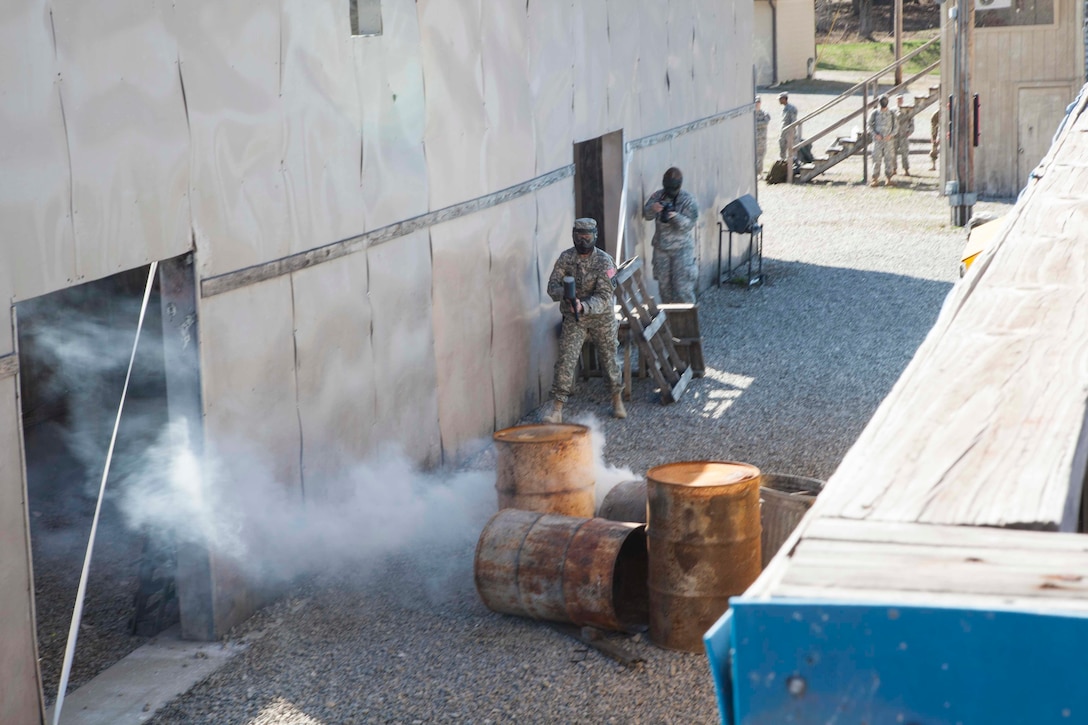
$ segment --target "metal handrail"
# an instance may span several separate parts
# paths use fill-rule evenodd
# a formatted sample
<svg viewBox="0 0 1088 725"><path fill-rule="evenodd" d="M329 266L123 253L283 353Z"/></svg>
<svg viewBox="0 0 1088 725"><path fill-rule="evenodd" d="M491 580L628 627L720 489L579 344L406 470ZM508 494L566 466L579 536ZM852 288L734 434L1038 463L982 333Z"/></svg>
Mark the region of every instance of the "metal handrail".
<svg viewBox="0 0 1088 725"><path fill-rule="evenodd" d="M812 136L803 140L805 144L812 143L822 138L862 114L871 106L876 104L877 100L874 98L865 109L859 109L842 118L838 121ZM900 84L888 90L888 95L907 87L912 83L926 75L940 64L939 60L932 63L921 71L904 81Z"/></svg>
<svg viewBox="0 0 1088 725"><path fill-rule="evenodd" d="M939 40L941 36L937 36L881 70L853 86L815 111L783 128L783 132L788 131L820 114L849 97L866 85L895 70L897 66L902 65ZM929 71L925 71L921 74L915 76L914 80ZM930 68L935 67L940 61L936 61ZM906 85L906 81L895 88Z"/></svg>

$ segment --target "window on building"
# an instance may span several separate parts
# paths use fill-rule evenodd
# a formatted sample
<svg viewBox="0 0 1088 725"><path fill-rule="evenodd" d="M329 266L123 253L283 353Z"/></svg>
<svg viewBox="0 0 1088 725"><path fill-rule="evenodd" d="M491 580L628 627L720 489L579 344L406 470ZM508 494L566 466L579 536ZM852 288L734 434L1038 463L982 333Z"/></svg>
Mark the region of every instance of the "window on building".
<svg viewBox="0 0 1088 725"><path fill-rule="evenodd" d="M382 25L380 0L349 0L352 36L370 36L382 34Z"/></svg>
<svg viewBox="0 0 1088 725"><path fill-rule="evenodd" d="M1054 24L1054 0L976 0L975 9L975 28L1045 25Z"/></svg>

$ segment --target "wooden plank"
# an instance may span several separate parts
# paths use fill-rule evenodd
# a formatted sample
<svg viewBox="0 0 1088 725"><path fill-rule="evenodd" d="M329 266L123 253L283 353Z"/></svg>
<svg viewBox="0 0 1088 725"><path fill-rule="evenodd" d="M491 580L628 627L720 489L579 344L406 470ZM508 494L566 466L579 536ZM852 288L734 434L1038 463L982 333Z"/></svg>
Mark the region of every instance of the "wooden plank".
<svg viewBox="0 0 1088 725"><path fill-rule="evenodd" d="M883 605L897 604L901 605L958 607L987 610L1002 609L1056 613L1061 612L1088 612L1088 599L1070 599L1059 597L1018 597L999 595L966 594L955 592L913 591L870 588L850 589L800 585L780 585L775 591L776 597L815 600L822 599Z"/></svg>
<svg viewBox="0 0 1088 725"><path fill-rule="evenodd" d="M642 332L643 338L648 341L656 335L657 335L666 320L665 315L658 315Z"/></svg>
<svg viewBox="0 0 1088 725"><path fill-rule="evenodd" d="M804 533L804 539L879 544L905 544L936 547L951 546L1028 550L1036 552L1066 551L1071 552L1088 552L1088 537L1078 534L1014 530L989 527L926 525L907 523L879 522L817 517L810 522Z"/></svg>
<svg viewBox="0 0 1088 725"><path fill-rule="evenodd" d="M1077 525L1081 491L1088 466L1088 411L1082 391L1088 387L1088 368L1078 362L1088 356L1088 319L1083 314L1083 280L1088 278L1088 255L1083 230L1088 228L1088 186L1072 184L1088 161L1088 125L1083 99L1053 151L1046 172L1025 191L989 257L950 295L933 330L820 496L829 502L825 515L870 520L1016 527L1073 531Z"/></svg>
<svg viewBox="0 0 1088 725"><path fill-rule="evenodd" d="M834 589L877 589L895 591L941 592L1033 598L1088 599L1088 552L1070 552L1052 553L1042 556L1037 552L977 547L945 547L868 544L803 540L792 553L791 562L781 581L782 586L816 586Z"/></svg>

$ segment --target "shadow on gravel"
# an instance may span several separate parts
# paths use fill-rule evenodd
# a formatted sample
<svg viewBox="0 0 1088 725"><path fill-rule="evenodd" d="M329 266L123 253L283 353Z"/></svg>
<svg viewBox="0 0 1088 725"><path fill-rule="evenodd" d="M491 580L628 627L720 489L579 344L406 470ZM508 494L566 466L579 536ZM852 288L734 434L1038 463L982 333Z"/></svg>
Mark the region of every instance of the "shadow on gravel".
<svg viewBox="0 0 1088 725"><path fill-rule="evenodd" d="M769 471L828 478L899 377L933 324L952 283L887 273L764 259L764 285L749 289L731 286L704 291L699 299L706 376L694 380L679 402L661 406L652 380L635 377L628 420L607 419L607 389L600 377L579 383L569 405L571 414L589 413L601 416L611 460L640 474L654 465L679 460L739 460Z"/></svg>

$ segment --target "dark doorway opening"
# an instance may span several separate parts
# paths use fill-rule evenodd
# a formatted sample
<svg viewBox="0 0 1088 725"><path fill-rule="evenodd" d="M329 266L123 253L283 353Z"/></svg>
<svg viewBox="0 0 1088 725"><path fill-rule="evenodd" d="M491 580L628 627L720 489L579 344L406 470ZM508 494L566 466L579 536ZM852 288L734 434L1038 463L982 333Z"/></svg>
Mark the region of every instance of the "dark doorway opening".
<svg viewBox="0 0 1088 725"><path fill-rule="evenodd" d="M575 144L574 149L575 173L575 217L593 217L598 223L598 247L609 253L619 262L619 226L623 180L623 131L616 131L599 137Z"/></svg>
<svg viewBox="0 0 1088 725"><path fill-rule="evenodd" d="M55 702L76 595L101 482L134 341L150 267L143 267L18 303L15 310L18 335L20 393L35 596L35 616L43 690L47 706ZM163 262L153 284L135 356L100 516L68 691L74 690L179 619L175 548L167 535L132 524L123 504L126 490L148 464L147 452L154 447L168 425L167 382L168 355L164 351L164 308L160 280L182 271L192 279L191 256Z"/></svg>

